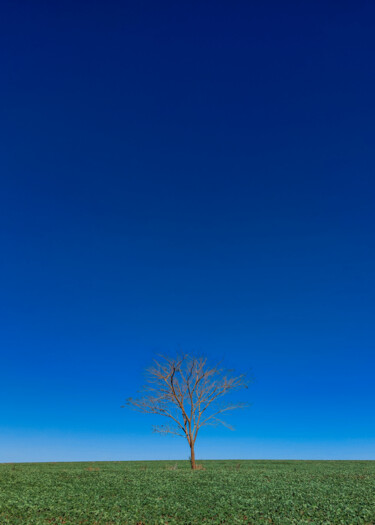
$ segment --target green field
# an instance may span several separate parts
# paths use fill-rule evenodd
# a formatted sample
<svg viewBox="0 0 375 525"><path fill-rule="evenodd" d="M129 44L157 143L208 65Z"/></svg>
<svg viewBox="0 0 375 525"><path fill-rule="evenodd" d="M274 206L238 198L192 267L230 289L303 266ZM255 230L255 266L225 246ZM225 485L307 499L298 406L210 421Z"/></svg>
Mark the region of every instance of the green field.
<svg viewBox="0 0 375 525"><path fill-rule="evenodd" d="M201 461L202 470L192 472L187 461L173 462L154 462L51 463L37 464L0 464L0 524L143 524L293 524L375 524L375 461Z"/></svg>

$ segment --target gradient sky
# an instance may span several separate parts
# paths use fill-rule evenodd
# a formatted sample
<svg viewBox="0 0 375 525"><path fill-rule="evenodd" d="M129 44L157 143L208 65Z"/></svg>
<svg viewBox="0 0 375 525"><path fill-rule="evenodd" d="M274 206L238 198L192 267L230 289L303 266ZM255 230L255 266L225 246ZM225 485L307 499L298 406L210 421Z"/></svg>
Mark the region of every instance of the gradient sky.
<svg viewBox="0 0 375 525"><path fill-rule="evenodd" d="M375 459L374 378L375 255L374 228L375 47L373 2L113 2L51 2L4 0L1 7L0 298L0 461L121 460L187 458L190 452L182 438L153 435L154 418L119 408L143 384L143 370L157 353L194 352L254 376L254 383L240 398L253 406L228 418L237 430L215 429L203 431L197 443L197 458L282 458Z"/></svg>

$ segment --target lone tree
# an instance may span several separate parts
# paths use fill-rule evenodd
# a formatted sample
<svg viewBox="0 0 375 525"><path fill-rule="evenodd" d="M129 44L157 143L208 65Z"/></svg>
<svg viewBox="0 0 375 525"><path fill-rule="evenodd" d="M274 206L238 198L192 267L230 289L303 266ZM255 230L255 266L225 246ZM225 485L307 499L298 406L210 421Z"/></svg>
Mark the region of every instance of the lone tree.
<svg viewBox="0 0 375 525"><path fill-rule="evenodd" d="M214 426L222 424L230 429L234 429L220 418L223 413L248 406L244 403L221 403L221 399L224 395L242 388L247 388L247 382L244 375L234 376L231 371L226 371L216 366L210 368L207 364L207 359L186 355L175 358L161 356L158 360L154 359L154 365L146 370L147 376L147 384L143 389L139 398L127 398L127 406L144 413L158 414L167 417L170 421L168 425L157 426L153 428L154 432L179 435L186 438L189 444L191 452L190 457L192 469L196 469L195 454L195 444L198 433L201 427L209 425Z"/></svg>

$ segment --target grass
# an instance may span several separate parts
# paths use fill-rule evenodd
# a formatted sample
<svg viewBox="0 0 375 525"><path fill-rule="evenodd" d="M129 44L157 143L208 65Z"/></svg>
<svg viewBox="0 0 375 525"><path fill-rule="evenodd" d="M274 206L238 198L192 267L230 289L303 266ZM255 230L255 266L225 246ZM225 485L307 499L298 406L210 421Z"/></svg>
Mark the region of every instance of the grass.
<svg viewBox="0 0 375 525"><path fill-rule="evenodd" d="M48 463L40 464L0 464L0 524L22 525L45 524L101 524L168 525L179 524L280 524L344 524L360 524L375 525L375 461L201 461L202 470L192 472L187 461L175 462L155 462Z"/></svg>

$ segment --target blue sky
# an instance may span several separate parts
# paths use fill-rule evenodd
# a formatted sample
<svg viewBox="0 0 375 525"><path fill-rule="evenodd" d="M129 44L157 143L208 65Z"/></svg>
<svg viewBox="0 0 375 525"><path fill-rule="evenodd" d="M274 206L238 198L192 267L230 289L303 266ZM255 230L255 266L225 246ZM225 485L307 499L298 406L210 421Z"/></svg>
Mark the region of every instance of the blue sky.
<svg viewBox="0 0 375 525"><path fill-rule="evenodd" d="M150 430L155 418L119 408L143 384L143 371L157 353L194 352L254 377L253 385L241 397L253 406L228 418L237 430L204 430L197 442L197 458L280 458L375 459L375 434L373 381L375 338L374 156L375 86L373 19L375 8L370 2L278 3L83 2L47 3L13 1L2 3L1 30L0 283L0 344L2 379L0 383L0 461L32 461L158 459L188 458L188 446L179 438L154 435Z"/></svg>

